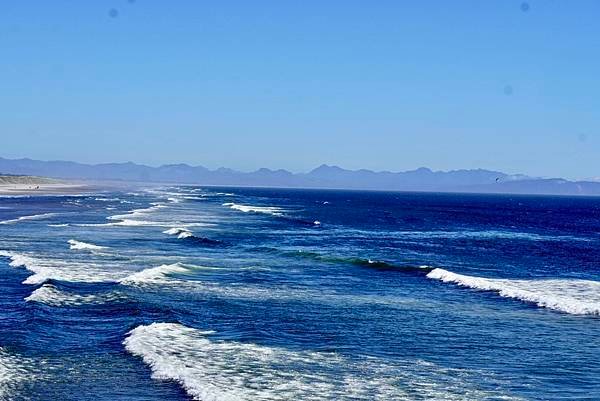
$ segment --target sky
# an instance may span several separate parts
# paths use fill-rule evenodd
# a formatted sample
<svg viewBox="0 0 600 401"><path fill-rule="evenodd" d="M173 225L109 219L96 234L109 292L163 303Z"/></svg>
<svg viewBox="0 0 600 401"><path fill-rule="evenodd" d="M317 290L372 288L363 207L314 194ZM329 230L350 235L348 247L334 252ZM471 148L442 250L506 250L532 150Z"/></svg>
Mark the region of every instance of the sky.
<svg viewBox="0 0 600 401"><path fill-rule="evenodd" d="M325 162L346 168L401 171L424 166L437 170L482 168L547 177L583 178L600 177L600 2L593 0L402 1L396 0L260 1L135 0L5 0L0 15L0 157L69 160L90 163L131 161L151 165L185 163L250 171L262 167L307 171Z"/></svg>

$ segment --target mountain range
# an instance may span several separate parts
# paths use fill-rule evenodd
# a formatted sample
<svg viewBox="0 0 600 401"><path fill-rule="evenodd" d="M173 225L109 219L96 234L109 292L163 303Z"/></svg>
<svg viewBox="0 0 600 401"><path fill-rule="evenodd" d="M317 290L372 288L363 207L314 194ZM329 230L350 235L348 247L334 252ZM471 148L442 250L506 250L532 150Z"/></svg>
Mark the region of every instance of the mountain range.
<svg viewBox="0 0 600 401"><path fill-rule="evenodd" d="M42 176L70 180L119 181L234 186L250 186L304 188L358 189L369 190L456 192L537 194L580 195L600 195L600 182L588 181L571 181L559 178L539 178L522 175L510 175L502 172L482 169L436 171L423 167L414 170L399 172L360 170L350 170L324 164L307 173L293 173L283 169L273 170L264 168L251 172L241 172L226 168L220 168L213 170L200 166L192 166L185 164L172 164L153 167L130 162L124 163L86 164L68 161L43 161L28 159L10 159L0 158L0 174L13 174Z"/></svg>

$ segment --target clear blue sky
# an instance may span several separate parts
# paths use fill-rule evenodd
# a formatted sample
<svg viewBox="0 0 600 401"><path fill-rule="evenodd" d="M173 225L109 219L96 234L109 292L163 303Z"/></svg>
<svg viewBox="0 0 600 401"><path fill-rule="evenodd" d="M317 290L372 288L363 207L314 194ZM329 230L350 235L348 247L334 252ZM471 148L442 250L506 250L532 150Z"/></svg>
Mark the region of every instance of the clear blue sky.
<svg viewBox="0 0 600 401"><path fill-rule="evenodd" d="M298 1L94 0L6 0L0 12L0 156L12 158L63 159L87 162L132 161L154 165L179 162L249 170L264 167L306 171L324 162L350 168L400 171L426 165L434 169L487 168L538 175L576 178L600 176L600 1L532 0L526 12L521 1L399 1Z"/></svg>

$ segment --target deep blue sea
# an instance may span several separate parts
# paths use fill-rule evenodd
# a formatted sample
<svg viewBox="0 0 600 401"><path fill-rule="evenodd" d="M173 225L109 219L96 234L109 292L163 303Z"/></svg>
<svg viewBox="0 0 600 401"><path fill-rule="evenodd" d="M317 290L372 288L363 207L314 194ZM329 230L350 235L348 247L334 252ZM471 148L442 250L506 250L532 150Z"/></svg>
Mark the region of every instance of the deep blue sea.
<svg viewBox="0 0 600 401"><path fill-rule="evenodd" d="M0 400L6 400L367 400L600 400L600 198L545 197L196 187L187 186L111 191L75 196L0 197Z"/></svg>

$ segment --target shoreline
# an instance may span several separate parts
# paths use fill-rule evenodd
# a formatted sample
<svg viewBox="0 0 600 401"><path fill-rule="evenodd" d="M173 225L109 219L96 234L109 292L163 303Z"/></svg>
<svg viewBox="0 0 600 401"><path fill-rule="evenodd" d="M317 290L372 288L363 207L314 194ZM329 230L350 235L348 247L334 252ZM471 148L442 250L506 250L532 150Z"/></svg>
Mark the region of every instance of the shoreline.
<svg viewBox="0 0 600 401"><path fill-rule="evenodd" d="M0 184L0 196L11 195L61 195L78 194L93 190L92 186L84 184L64 183L38 183L32 184L26 183L28 184Z"/></svg>

